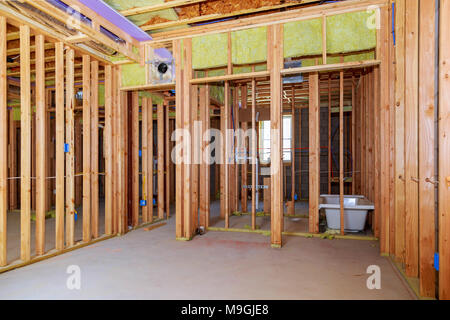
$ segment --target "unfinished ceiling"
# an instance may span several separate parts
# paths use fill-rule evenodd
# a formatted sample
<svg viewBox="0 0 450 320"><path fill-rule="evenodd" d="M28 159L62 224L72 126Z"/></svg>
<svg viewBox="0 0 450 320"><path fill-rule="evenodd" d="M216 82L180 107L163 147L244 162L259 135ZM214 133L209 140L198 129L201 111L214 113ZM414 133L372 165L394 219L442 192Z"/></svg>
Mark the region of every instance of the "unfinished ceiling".
<svg viewBox="0 0 450 320"><path fill-rule="evenodd" d="M291 7L307 4L320 1L304 0L233 0L227 1L213 0L139 0L131 2L124 0L103 0L108 4L146 31L153 33L188 27L215 21L219 21L231 19L241 16L246 15L246 16L262 12L286 10Z"/></svg>

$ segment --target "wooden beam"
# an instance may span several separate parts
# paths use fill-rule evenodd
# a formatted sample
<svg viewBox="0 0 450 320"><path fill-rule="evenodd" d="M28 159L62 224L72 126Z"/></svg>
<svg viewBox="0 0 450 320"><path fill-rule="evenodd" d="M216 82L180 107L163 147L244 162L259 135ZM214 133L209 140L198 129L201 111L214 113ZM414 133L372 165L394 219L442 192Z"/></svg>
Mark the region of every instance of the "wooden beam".
<svg viewBox="0 0 450 320"><path fill-rule="evenodd" d="M112 159L112 89L112 65L105 65L105 119L104 142L105 164L105 235L113 235L112 226L112 204L113 200L112 187L112 168L113 166Z"/></svg>
<svg viewBox="0 0 450 320"><path fill-rule="evenodd" d="M344 203L344 192L345 194L344 185L344 81L344 75L342 70L340 73L340 88L339 121L339 163L340 167L339 172L340 210L340 229L341 235L345 235L345 223L344 210L345 212ZM319 134L320 136L320 129Z"/></svg>
<svg viewBox="0 0 450 320"><path fill-rule="evenodd" d="M136 7L125 10L120 11L121 14L126 17L129 16L141 14L154 12L168 9L183 6L190 5L207 1L208 0L173 0L175 1L166 2L150 5L138 7Z"/></svg>
<svg viewBox="0 0 450 320"><path fill-rule="evenodd" d="M329 74L328 77L328 87L327 91L328 95L328 140L327 138L328 144L328 194L331 194L331 188L332 182L331 184L332 176L332 144L331 127L332 105L331 79L331 74ZM300 111L300 119L301 117L301 109ZM300 141L300 146L301 144L301 139ZM301 127L300 125L300 129L301 131ZM300 159L301 161L301 157L300 155ZM301 123L301 118L300 121Z"/></svg>
<svg viewBox="0 0 450 320"><path fill-rule="evenodd" d="M233 156L231 171L231 190L230 188L231 196L231 213L239 211L239 200L238 202L239 194L239 184L238 180L239 174L239 165L237 160L236 162L236 151L239 146L239 141L238 137L234 135L232 139L233 143L232 144L234 147L232 152ZM239 120L239 112L237 87L232 88L232 100L233 98L232 107L232 113L233 117L230 121L235 132L240 129ZM231 34L230 39L231 41Z"/></svg>
<svg viewBox="0 0 450 320"><path fill-rule="evenodd" d="M184 154L183 183L184 195L183 199L184 221L184 239L190 239L194 236L192 210L192 186L191 173L192 153L190 149L189 141L184 141L188 137L184 137L183 140L185 146ZM192 134L192 126L191 99L192 89L190 85L190 81L193 77L192 62L192 39L185 39L183 42L184 45L183 50L183 59L184 63L183 80L183 128Z"/></svg>
<svg viewBox="0 0 450 320"><path fill-rule="evenodd" d="M182 61L183 54L181 50L182 41L173 41L173 52L175 63L176 77L179 81L176 81L176 118L175 122L176 126L176 143L180 143L183 138L180 133L184 126L183 109L183 104L184 100L183 95L183 90L184 86L183 82L184 78L183 74ZM180 239L184 237L184 218L183 211L184 207L183 198L183 164L177 161L175 170L176 172L175 194L176 228L176 238Z"/></svg>
<svg viewBox="0 0 450 320"><path fill-rule="evenodd" d="M91 150L91 80L91 75L90 66L91 60L89 55L83 55L83 241L88 242L92 240L91 227Z"/></svg>
<svg viewBox="0 0 450 320"><path fill-rule="evenodd" d="M210 77L198 78L190 80L190 83L193 85L221 82L226 81L230 81L246 79L257 78L264 78L269 76L270 75L269 71L259 71L257 72L253 72L237 74L230 74L232 73L222 76L214 76Z"/></svg>
<svg viewBox="0 0 450 320"><path fill-rule="evenodd" d="M147 101L147 124L148 124L147 128L148 148L148 156L147 160L148 174L147 182L148 196L148 221L153 222L153 193L154 188L153 183L153 167L154 161L153 150L153 105L152 98L148 98Z"/></svg>
<svg viewBox="0 0 450 320"><path fill-rule="evenodd" d="M443 300L450 300L450 295L450 201L450 163L448 159L450 152L450 52L450 46L448 40L450 37L450 1L440 0L440 42L439 46L440 50L439 63L439 136L439 232L439 298Z"/></svg>
<svg viewBox="0 0 450 320"><path fill-rule="evenodd" d="M118 165L119 157L117 149L118 133L119 135L118 125L118 121L119 116L118 112L117 93L118 88L117 87L117 71L116 67L112 67L112 110L111 112L112 116L112 138L111 142L112 158L112 224L113 234L120 234L119 225L120 225L119 218L118 198L117 196L119 187L118 170Z"/></svg>
<svg viewBox="0 0 450 320"><path fill-rule="evenodd" d="M327 64L327 18L328 17L324 16L322 18L322 64L325 65Z"/></svg>
<svg viewBox="0 0 450 320"><path fill-rule="evenodd" d="M319 206L320 184L320 119L319 117L320 113L319 91L318 92L319 84L319 80L318 73L309 73L309 88L310 92L309 107L309 187L309 232L314 233L319 233Z"/></svg>
<svg viewBox="0 0 450 320"><path fill-rule="evenodd" d="M75 203L75 125L75 121L74 110L75 106L74 79L74 63L75 53L73 49L68 49L66 56L66 141L69 150L66 154L66 214L66 243L68 247L72 247L75 243Z"/></svg>
<svg viewBox="0 0 450 320"><path fill-rule="evenodd" d="M46 120L45 73L44 69L45 65L44 61L45 55L44 45L45 43L45 39L43 35L38 35L35 37L36 47L36 141L39 141L36 145L36 165L37 169L36 194L36 255L43 255L45 252L45 222L46 208L45 204L46 192L46 159L47 145L45 137Z"/></svg>
<svg viewBox="0 0 450 320"><path fill-rule="evenodd" d="M395 195L395 227L396 231L395 236L395 254L397 261L404 263L405 259L405 177L405 87L405 18L406 0L398 0L396 3L396 44L395 48L396 52L396 59L395 104Z"/></svg>
<svg viewBox="0 0 450 320"><path fill-rule="evenodd" d="M257 168L258 155L257 154L257 137L256 130L257 132L256 119L256 80L252 78L252 107L251 105L252 111L252 129L253 131L251 139L252 139L251 143L252 167L252 230L256 230L256 176L258 173L256 172Z"/></svg>
<svg viewBox="0 0 450 320"><path fill-rule="evenodd" d="M223 147L223 161L221 179L223 182L223 189L221 193L221 197L223 198L223 210L225 218L225 228L228 229L229 228L230 206L230 184L229 180L230 172L230 163L229 159L231 155L231 146L231 137L229 136L230 110L230 86L228 80L225 83L225 90L224 105L222 109L222 118L223 122L222 131L224 136Z"/></svg>
<svg viewBox="0 0 450 320"><path fill-rule="evenodd" d="M390 254L390 211L389 204L390 200L389 183L389 176L390 172L389 167L389 143L390 139L389 122L389 112L390 108L389 91L389 36L390 32L389 25L389 16L387 8L382 8L380 15L381 19L380 24L381 28L377 33L379 37L380 55L380 59L382 62L380 66L380 115L380 131L381 159L380 163L381 167L380 175L381 211L381 239L380 248L382 254Z"/></svg>
<svg viewBox="0 0 450 320"><path fill-rule="evenodd" d="M298 5L300 4L297 2L290 2L281 4L269 6L265 6L258 8L247 9L243 10L235 11L231 13L222 14L218 13L197 16L192 18L182 19L154 24L142 26L140 27L145 31L149 31L162 29L171 28L182 25L187 25L206 21L223 19L235 16L238 16L247 14L267 11L280 9ZM302 1L305 2L305 0Z"/></svg>
<svg viewBox="0 0 450 320"><path fill-rule="evenodd" d="M120 116L118 120L120 125L120 162L120 180L121 184L120 193L120 200L121 230L121 234L127 233L129 225L128 220L128 190L129 192L128 183L128 142L129 138L128 133L128 121L126 121L128 112L128 93L126 92L118 91L117 93L120 98L120 110L119 112ZM118 80L119 84L122 80L122 76L119 75ZM121 68L119 66L120 72L122 72Z"/></svg>
<svg viewBox="0 0 450 320"><path fill-rule="evenodd" d="M147 223L149 219L148 212L149 214L149 208L153 206L152 197L153 195L149 193L148 189L148 185L147 181L152 180L153 172L153 168L149 160L148 146L154 142L150 140L148 135L149 121L153 122L153 119L149 117L148 113L152 114L152 110L150 106L149 108L148 98L143 96L142 101L142 199L148 202L146 205L142 207L142 217L143 223Z"/></svg>
<svg viewBox="0 0 450 320"><path fill-rule="evenodd" d="M25 262L29 261L31 257L30 248L30 237L31 232L30 228L31 194L31 107L30 50L30 28L27 26L20 26L20 50L21 72L20 82L21 98L21 252L21 260Z"/></svg>
<svg viewBox="0 0 450 320"><path fill-rule="evenodd" d="M241 175L241 211L247 213L248 211L248 159L243 160ZM246 83L245 85L241 86L241 110L247 110L248 92L248 88ZM249 146L248 140L245 136L242 144L242 148L243 154L246 158L250 155L248 146ZM243 132L247 132L248 128L248 121L244 121L240 115L239 117L242 124L242 128Z"/></svg>
<svg viewBox="0 0 450 320"><path fill-rule="evenodd" d="M167 103L164 108L165 114L165 160L164 158L165 164L165 199L166 219L170 219L170 203L171 177L170 168L171 160L170 145L171 141L170 130L170 113L169 104Z"/></svg>
<svg viewBox="0 0 450 320"><path fill-rule="evenodd" d="M356 106L355 107L356 101L356 89L355 78L353 74L352 79L352 102L351 125L351 146L352 162L351 166L352 170L351 174L352 178L352 182L351 193L352 195L356 195L356 181L355 172L358 170L355 170L356 163L355 159L356 151L356 118L355 114Z"/></svg>
<svg viewBox="0 0 450 320"><path fill-rule="evenodd" d="M165 32L156 33L152 34L154 40L148 41L153 47L158 44L189 37L194 37L203 35L221 33L272 25L296 21L307 20L339 14L362 11L366 11L368 6L377 6L382 7L387 5L386 0L348 0L344 2L334 3L317 6L307 6L303 8L269 14L237 19L235 20L187 28Z"/></svg>
<svg viewBox="0 0 450 320"><path fill-rule="evenodd" d="M164 135L164 123L165 125L164 116L164 106L161 102L157 106L157 137L158 141L157 150L157 168L158 198L158 219L164 219L165 211L164 204L165 200L164 193L164 168L165 164L164 159L164 150L165 146Z"/></svg>
<svg viewBox="0 0 450 320"><path fill-rule="evenodd" d="M419 0L411 0L406 7L406 54L405 61L406 67L405 110L405 174L406 186L405 191L406 205L405 209L406 215L406 249L405 253L406 271L407 276L416 277L419 275L418 262L419 258L418 235L419 231L418 210L418 152L418 69L418 51L419 41L418 37L419 27Z"/></svg>
<svg viewBox="0 0 450 320"><path fill-rule="evenodd" d="M304 67L285 69L281 70L281 74L284 76L297 74L319 72L325 72L346 70L353 69L361 69L375 66L380 65L381 61L377 60L366 60L364 61L346 62L342 62L334 64L322 65L316 65Z"/></svg>
<svg viewBox="0 0 450 320"><path fill-rule="evenodd" d="M7 98L8 89L7 80L7 42L6 38L7 32L7 27L6 18L0 15L0 267L7 266L7 223L8 201L8 180L8 137L7 133L8 123Z"/></svg>
<svg viewBox="0 0 450 320"><path fill-rule="evenodd" d="M436 158L435 123L435 94L436 90L435 81L436 69L434 56L436 58L436 35L435 31L436 21L436 1L431 1L421 0L419 14L419 62L419 106L418 117L419 139L418 143L419 153L419 260L420 292L421 296L435 298L435 280L434 257L436 250L435 240L436 236L435 229L436 225L435 216L436 209L435 202L435 163Z"/></svg>
<svg viewBox="0 0 450 320"><path fill-rule="evenodd" d="M200 199L200 227L209 228L210 204L210 165L206 162L205 155L211 156L209 148L209 141L204 140L206 132L208 132L210 124L209 101L209 87L200 87L199 97L200 97L199 105L200 113L200 120L202 124L201 141L201 149L203 152L199 153L204 156L200 159L201 163L200 168L200 191L199 195Z"/></svg>
<svg viewBox="0 0 450 320"><path fill-rule="evenodd" d="M132 224L134 228L139 225L139 164L139 92L136 91L132 93L131 123L132 127L132 168L132 202L131 206L132 210Z"/></svg>
<svg viewBox="0 0 450 320"><path fill-rule="evenodd" d="M98 76L99 70L99 65L98 61L91 61L91 115L91 131L90 135L91 141L91 153L90 151L91 159L91 220L92 236L94 239L99 237L99 230L98 226L99 214L99 96L98 98L99 86Z"/></svg>
<svg viewBox="0 0 450 320"><path fill-rule="evenodd" d="M10 111L10 115L9 138L9 156L10 160L9 169L9 176L13 177L18 176L17 169L18 164L17 157L18 154L17 149L17 129L18 125L17 121L14 121L14 116L13 111ZM11 210L18 208L18 185L16 180L10 180L9 187L9 206Z"/></svg>
<svg viewBox="0 0 450 320"><path fill-rule="evenodd" d="M64 102L64 44L60 42L56 44L56 50L55 54L56 58L56 88L55 92L56 108L56 249L61 252L64 248L64 217L65 211L64 188L65 167L64 164L64 123L65 125L64 111L65 107Z"/></svg>
<svg viewBox="0 0 450 320"><path fill-rule="evenodd" d="M272 193L271 210L271 243L273 247L282 247L282 236L284 220L283 192L282 188L283 180L282 124L282 81L280 72L283 67L283 25L276 25L268 28L267 32L268 36L268 66L271 73L270 81L271 103L271 173L272 177L271 182Z"/></svg>
<svg viewBox="0 0 450 320"><path fill-rule="evenodd" d="M291 146L292 150L291 155L291 205L289 214L294 216L295 212L295 171L296 165L295 167L296 159L296 151L295 126L296 121L295 112L296 112L295 107L295 88L296 87L292 86L291 111L292 115L291 122Z"/></svg>

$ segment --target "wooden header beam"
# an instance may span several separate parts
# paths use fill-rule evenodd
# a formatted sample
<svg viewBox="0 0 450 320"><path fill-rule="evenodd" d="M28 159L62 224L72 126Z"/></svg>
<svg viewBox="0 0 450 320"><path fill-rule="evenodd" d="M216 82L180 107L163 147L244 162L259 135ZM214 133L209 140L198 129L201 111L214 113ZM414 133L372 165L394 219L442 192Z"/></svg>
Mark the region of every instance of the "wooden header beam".
<svg viewBox="0 0 450 320"><path fill-rule="evenodd" d="M140 27L145 31L149 31L170 28L182 25L186 25L213 20L223 19L232 17L261 12L274 10L296 6L316 1L317 0L303 0L303 1L283 3L278 5L266 6L258 8L247 9L224 14L220 14L216 13L207 15L202 15L191 18L172 21L149 25L144 26Z"/></svg>
<svg viewBox="0 0 450 320"><path fill-rule="evenodd" d="M340 2L298 9L276 13L240 19L195 27L152 34L154 39L143 43L147 43L156 48L162 44L167 43L173 40L188 38L210 34L222 33L265 26L303 20L306 20L339 14L362 11L366 11L369 6L375 6L380 7L387 6L390 2L386 0L350 0Z"/></svg>

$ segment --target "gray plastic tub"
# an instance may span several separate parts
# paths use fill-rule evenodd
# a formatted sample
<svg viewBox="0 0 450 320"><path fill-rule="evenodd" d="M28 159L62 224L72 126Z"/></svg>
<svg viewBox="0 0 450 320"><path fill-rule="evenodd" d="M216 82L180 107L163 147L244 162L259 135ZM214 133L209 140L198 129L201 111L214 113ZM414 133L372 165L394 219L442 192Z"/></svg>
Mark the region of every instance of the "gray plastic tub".
<svg viewBox="0 0 450 320"><path fill-rule="evenodd" d="M374 210L374 204L363 196L344 196L344 228L346 232L357 232L364 231L367 217L370 210ZM340 199L339 195L321 195L319 209L324 209L326 215L328 228L340 230Z"/></svg>

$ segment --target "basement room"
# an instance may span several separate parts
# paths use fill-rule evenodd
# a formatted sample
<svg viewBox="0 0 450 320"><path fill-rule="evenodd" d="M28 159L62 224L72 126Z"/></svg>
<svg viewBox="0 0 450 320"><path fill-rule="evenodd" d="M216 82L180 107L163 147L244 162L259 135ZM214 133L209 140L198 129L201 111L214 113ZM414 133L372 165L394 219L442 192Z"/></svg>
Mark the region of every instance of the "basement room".
<svg viewBox="0 0 450 320"><path fill-rule="evenodd" d="M299 0L42 0L0 1L0 300L185 300L196 304L167 304L171 318L198 316L217 318L234 315L277 316L272 300L450 300L450 0L353 0L331 1Z"/></svg>

